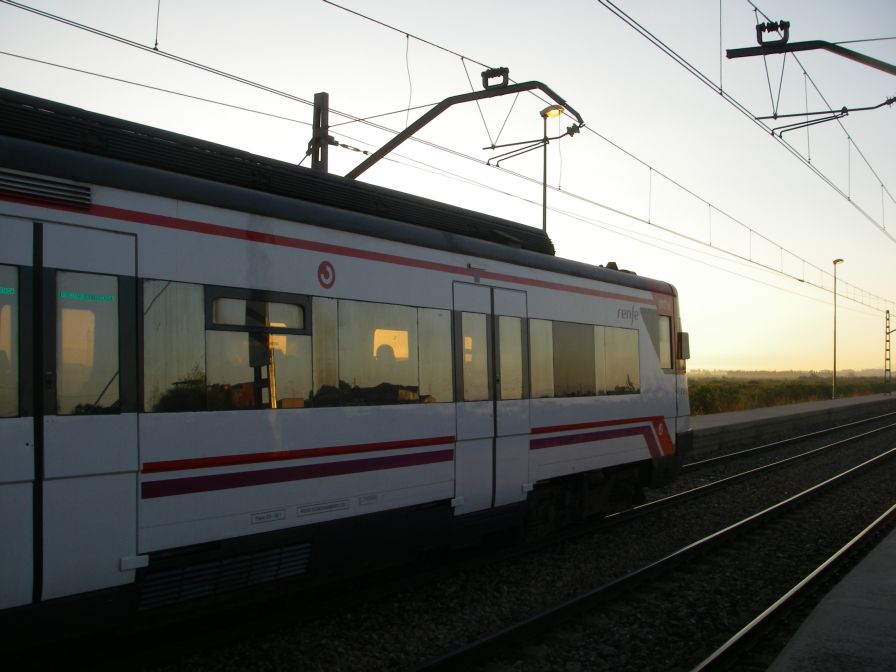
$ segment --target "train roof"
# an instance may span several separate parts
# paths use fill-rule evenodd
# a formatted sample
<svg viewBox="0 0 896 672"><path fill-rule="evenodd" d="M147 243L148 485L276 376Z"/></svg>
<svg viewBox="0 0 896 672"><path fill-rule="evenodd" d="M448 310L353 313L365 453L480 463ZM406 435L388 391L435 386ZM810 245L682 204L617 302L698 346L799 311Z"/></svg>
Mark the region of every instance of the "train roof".
<svg viewBox="0 0 896 672"><path fill-rule="evenodd" d="M541 229L370 184L320 172L191 137L136 123L0 88L0 167L208 204L471 255L658 292L676 294L673 286L629 273L557 258L550 238ZM7 188L0 173L0 191Z"/></svg>

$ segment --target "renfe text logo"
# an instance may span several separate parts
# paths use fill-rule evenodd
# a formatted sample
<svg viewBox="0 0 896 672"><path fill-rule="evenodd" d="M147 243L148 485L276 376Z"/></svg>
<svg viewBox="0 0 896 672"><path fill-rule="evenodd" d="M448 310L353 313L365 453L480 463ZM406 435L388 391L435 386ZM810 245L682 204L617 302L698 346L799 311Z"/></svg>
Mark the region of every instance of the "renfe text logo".
<svg viewBox="0 0 896 672"><path fill-rule="evenodd" d="M617 312L617 317L623 320L627 320L630 324L634 324L634 322L639 320L639 312L634 305L629 309L624 309L620 308Z"/></svg>

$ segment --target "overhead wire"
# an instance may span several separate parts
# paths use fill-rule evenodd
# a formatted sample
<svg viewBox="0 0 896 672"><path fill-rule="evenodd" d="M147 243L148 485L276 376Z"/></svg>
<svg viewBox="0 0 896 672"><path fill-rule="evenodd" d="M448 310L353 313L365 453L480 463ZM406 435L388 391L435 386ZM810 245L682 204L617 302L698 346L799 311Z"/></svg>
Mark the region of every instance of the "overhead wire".
<svg viewBox="0 0 896 672"><path fill-rule="evenodd" d="M669 182L700 201L714 208L719 212L738 224L748 232L751 237L755 236L778 248L805 263L809 263L810 267L817 268L815 265L808 262L801 257L787 250L767 237L739 221L739 220L713 205L678 182L659 171L640 159L588 126L585 129L615 147L651 170L651 173L656 172ZM368 16L354 10L349 9L330 0L323 0L325 3L333 6L365 19L390 30L407 36L412 34L379 20ZM715 88L710 79L675 52L669 48L647 31L658 43L664 51L668 49L671 55L696 76L709 85ZM486 68L491 67L486 64L476 60L440 45L415 35L413 37L424 43L444 52L448 53ZM631 217L640 221L644 220L628 213L624 213L604 204L600 204L590 199L586 199L570 192L564 192L558 188L550 187L551 189L571 196L575 198L580 198L594 205ZM502 166L494 166L496 169L513 174L517 177L533 182L536 182L533 178L511 171ZM749 110L741 106L743 113L755 123L759 123L763 128L767 128L765 125L758 122ZM732 252L727 249L722 251L747 260L760 266L765 266L749 258ZM786 143L783 144L793 153L806 163L805 159L795 150ZM872 218L862 209L856 203L852 204L866 217L876 224ZM467 159L482 162L478 159L449 150ZM702 245L706 245L708 243L686 236L682 236ZM822 174L819 175L835 189L838 188ZM675 235L684 235L677 232L663 227L659 227ZM612 5L612 2L608 3L603 0L597 0L606 5ZM810 164L808 164L814 171L818 172L816 168ZM892 238L886 230L882 229L888 236ZM653 225L648 219L645 223ZM735 99L730 100L739 105ZM636 24L641 28L646 31L640 24ZM847 200L851 200L847 194ZM817 269L823 273L827 272ZM729 98L727 94L722 94ZM425 144L431 144L426 141Z"/></svg>
<svg viewBox="0 0 896 672"><path fill-rule="evenodd" d="M878 182L890 197L891 201L896 205L896 200L890 190L884 184L882 180L870 162L858 146L850 139L856 150ZM803 73L811 84L821 99L828 107L830 112L836 112L833 108L795 53L793 55L794 59L803 71ZM763 11L751 0L746 0L754 9L757 12L763 16L767 22L771 22L769 16ZM834 117L843 132L849 138L850 135L840 118ZM895 39L895 38L876 38L868 40L855 40L851 42L873 41ZM840 44L849 43L850 41L837 43Z"/></svg>
<svg viewBox="0 0 896 672"><path fill-rule="evenodd" d="M721 90L711 79L633 18L622 10L610 0L595 0L644 37L703 83L721 96L727 102L752 122L771 135L783 147L807 167L826 184L843 198L865 218L893 242L896 242L895 237L830 178L814 164L810 162L798 150L785 140L771 133L771 129L761 121L743 104L728 93Z"/></svg>
<svg viewBox="0 0 896 672"><path fill-rule="evenodd" d="M31 62L42 65L117 82L197 101L286 121L311 126L311 122L291 117L276 114L221 101L143 83L64 65L57 63L0 50L0 55L6 56Z"/></svg>
<svg viewBox="0 0 896 672"><path fill-rule="evenodd" d="M843 44L858 43L871 42L892 40L896 40L896 35L891 37L874 38L860 39L848 40L842 41L832 42L832 44L842 45Z"/></svg>
<svg viewBox="0 0 896 672"><path fill-rule="evenodd" d="M492 139L490 131L487 123L479 100L476 100L475 102L484 126L490 145L494 145L497 141ZM465 64L463 56L461 58L461 65L467 78L471 91L476 91Z"/></svg>
<svg viewBox="0 0 896 672"><path fill-rule="evenodd" d="M311 106L311 101L272 88L267 86L166 52L156 51L140 44L103 31L26 6L12 0L0 0L5 3L28 11L32 11L40 15L95 34L135 47L170 58L178 62L192 67L196 67L207 72L249 85L262 90L280 95ZM756 235L783 251L813 268L817 267L775 243L763 235L759 234L674 180L659 171L657 171L637 157L590 128L585 128L590 131L651 170L657 173L682 190L713 208L751 232L751 236ZM658 225L632 214L571 192L563 191L557 188L551 187L551 189L590 204L657 228L678 237L688 240L699 245L708 245L704 241ZM210 100L199 97L141 84L117 78L99 75L110 79L187 97L235 108L250 112L258 112L251 109ZM778 273L799 280L801 279L747 257L709 244L708 246L736 258L741 259L755 266ZM483 165L488 165L485 161L420 138L414 138L414 140L428 146ZM336 110L330 110L334 114L348 118L356 122L361 122L374 128L393 134L398 133L395 130L369 121L370 118L364 119ZM541 181L500 166L499 170L510 175L534 183L541 184ZM422 42L480 65L484 64L423 39L414 37ZM299 120L259 112L264 115L307 124ZM393 30L398 30L374 19L358 14L361 16ZM323 0L329 4L345 9L340 6L328 0ZM79 70L48 63L46 64L78 71ZM862 293L886 301L867 292ZM409 36L404 31L397 31ZM20 57L14 54L8 54L15 57ZM42 62L35 59L29 59L38 62ZM823 274L827 273L818 269ZM351 10L345 10L357 14ZM79 71L91 74L86 71Z"/></svg>
<svg viewBox="0 0 896 672"><path fill-rule="evenodd" d="M310 122L272 114L263 111L196 96L115 77L71 67L0 51L0 54L11 56L38 63L123 83L213 104L274 118L310 126ZM690 260L705 264L710 267L742 277L770 286L774 286L759 280L724 268L668 249L656 244L648 242L643 238L661 239L644 234L634 234L629 231L625 232L604 222L602 227L597 224L598 220L550 205L550 211L611 231L616 234L669 252ZM498 188L448 170L430 165L418 159L393 153L396 158L386 157L387 160L397 163L401 163L398 159L403 159L407 165L411 163L416 164L417 168L473 186L484 189L534 205L539 205L534 201L503 189ZM672 245L691 250L700 254L710 255L720 259L769 272L781 275L780 271L744 257L734 255L729 251L710 245L710 251L701 250L697 248L687 248L682 244L671 241L663 241L668 245ZM634 219L674 235L682 237L680 233L668 228L662 227L620 210L616 210L598 202L585 199L587 203L608 210L625 217ZM526 179L535 182L533 178L517 173L503 169L514 177ZM558 188L549 187L553 190L574 198L582 198L571 192L565 192ZM370 144L356 138L340 133L346 139L364 144ZM807 283L825 291L830 291L822 285ZM344 144L339 142L339 146L364 152ZM698 244L707 245L698 239L689 239ZM850 287L849 283L841 281L844 288ZM795 294L814 300L812 296ZM787 277L793 278L794 276L783 274ZM712 208L716 207L711 204L707 203ZM820 272L825 272L811 266ZM721 213L726 213L716 208ZM474 159L474 157L464 157ZM785 289L781 291L791 291Z"/></svg>
<svg viewBox="0 0 896 672"><path fill-rule="evenodd" d="M761 280L754 276L750 276L702 259L671 249L667 246L675 247L754 270L756 266L755 262L738 259L731 259L728 254L717 249L703 250L641 232L636 232L601 220L555 206L549 204L548 209L552 212L613 234L654 248L737 277L769 287L808 300L827 305L829 300L819 298ZM395 153L385 159L401 165L417 169L500 194L537 206L542 205L533 200L427 163L415 158ZM803 280L797 280L826 292L832 292L832 289ZM780 273L773 269L761 266L759 270L777 277ZM869 316L876 314L851 308L853 312ZM841 280L841 285L852 286ZM842 298L849 298L844 291ZM862 305L868 305L857 301L853 302Z"/></svg>
<svg viewBox="0 0 896 672"><path fill-rule="evenodd" d="M428 103L377 114L364 117L355 117L343 122L328 125L330 128L357 123L361 123L378 118L404 113L421 109L434 107L439 102L434 102L432 103Z"/></svg>
<svg viewBox="0 0 896 672"><path fill-rule="evenodd" d="M775 284L761 280L754 276L750 276L702 259L693 257L678 251L670 249L662 244L650 241L649 239L661 241L667 245L678 247L700 254L710 254L702 250L686 247L673 241L667 241L645 234L633 234L622 228L554 207L548 207L552 211L588 225L640 243L679 257L758 284L827 306L829 299L822 299ZM852 308L854 312L868 316L876 317L876 314ZM752 263L737 262L741 265L752 268ZM709 255L725 261L731 261L717 255ZM815 286L823 291L832 292L832 290Z"/></svg>
<svg viewBox="0 0 896 672"><path fill-rule="evenodd" d="M8 5L43 17L70 26L142 51L162 57L251 87L308 105L313 107L313 102L306 99L272 87L218 69L177 55L172 53L156 49L140 43L66 18L13 0L0 0L0 3Z"/></svg>

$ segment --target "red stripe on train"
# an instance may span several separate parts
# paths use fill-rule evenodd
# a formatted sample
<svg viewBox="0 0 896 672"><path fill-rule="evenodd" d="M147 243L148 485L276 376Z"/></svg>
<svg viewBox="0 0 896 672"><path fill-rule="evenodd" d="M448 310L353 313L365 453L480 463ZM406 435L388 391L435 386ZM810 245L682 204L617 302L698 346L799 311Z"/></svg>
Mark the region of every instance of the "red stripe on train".
<svg viewBox="0 0 896 672"><path fill-rule="evenodd" d="M531 434L538 434L560 432L582 429L643 423L649 422L654 423L663 421L662 416L649 416L651 417L632 418L612 420L587 422L563 425L536 427L531 430Z"/></svg>
<svg viewBox="0 0 896 672"><path fill-rule="evenodd" d="M141 498L146 499L280 483L381 470L448 462L454 460L454 449L390 456L270 469L246 471L211 475L142 482L141 487Z"/></svg>
<svg viewBox="0 0 896 672"><path fill-rule="evenodd" d="M426 438L362 444L353 444L292 450L217 456L148 462L142 465L141 473L155 473L204 468L209 468L288 460L351 454L440 445L454 444L455 436L439 436Z"/></svg>
<svg viewBox="0 0 896 672"><path fill-rule="evenodd" d="M664 455L673 455L676 451L669 431L663 416L613 420L540 427L531 429L532 435L563 432L584 429L594 429L603 427L614 428L600 431L565 435L530 440L530 449L535 450L552 447L641 435L643 436L652 457L658 458ZM631 425L637 423L650 423L650 426L630 427L621 427L621 425Z"/></svg>

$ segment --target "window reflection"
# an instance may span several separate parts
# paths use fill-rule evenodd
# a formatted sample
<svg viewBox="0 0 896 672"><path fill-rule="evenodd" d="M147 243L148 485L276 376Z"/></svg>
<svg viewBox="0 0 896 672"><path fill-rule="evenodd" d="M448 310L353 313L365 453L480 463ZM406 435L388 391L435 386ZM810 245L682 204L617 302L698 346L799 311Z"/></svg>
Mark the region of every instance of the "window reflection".
<svg viewBox="0 0 896 672"><path fill-rule="evenodd" d="M498 318L499 344L500 399L507 400L515 400L524 398L523 387L522 323L521 319L516 317L501 316Z"/></svg>
<svg viewBox="0 0 896 672"><path fill-rule="evenodd" d="M305 406L307 401L311 399L312 391L311 352L311 337L303 335L272 335L271 339L282 339L284 348L272 348L272 359L271 366L275 374L274 378L276 385L273 392L278 408L300 408Z"/></svg>
<svg viewBox="0 0 896 672"><path fill-rule="evenodd" d="M531 394L532 398L632 394L640 392L639 346L639 333L637 329L630 329L531 319L529 323Z"/></svg>
<svg viewBox="0 0 896 672"><path fill-rule="evenodd" d="M463 361L462 373L463 377L463 401L469 401L489 400L488 368L487 321L485 315L481 314L463 312L462 317Z"/></svg>
<svg viewBox="0 0 896 672"><path fill-rule="evenodd" d="M594 350L595 372L595 387L597 395L604 395L608 394L607 352L605 334L607 328L602 326L594 326Z"/></svg>
<svg viewBox="0 0 896 672"><path fill-rule="evenodd" d="M312 395L311 355L311 335L283 332L304 330L304 308L297 304L269 301L254 295L250 298L215 296L211 302L211 327L205 331L206 373L206 403L209 410L265 408L302 408ZM229 290L213 289L216 294Z"/></svg>
<svg viewBox="0 0 896 672"><path fill-rule="evenodd" d="M417 330L417 310L412 307L341 300L338 306L338 333L339 403L350 405L413 402L419 401Z"/></svg>
<svg viewBox="0 0 896 672"><path fill-rule="evenodd" d="M590 325L561 322L553 322L554 378L554 393L556 397L583 396L592 396L596 395L595 376L594 328Z"/></svg>
<svg viewBox="0 0 896 672"><path fill-rule="evenodd" d="M307 299L266 301L262 292L150 280L144 282L144 410L158 412L346 405L443 402L454 400L454 378L451 311L365 302L317 298L310 299L310 323L306 324ZM469 335L478 342L470 347L471 362L480 363L477 348L485 346L485 336Z"/></svg>
<svg viewBox="0 0 896 672"><path fill-rule="evenodd" d="M258 327L280 327L292 329L304 329L304 317L302 307L298 305L258 300L249 300L224 297L216 297L212 303L212 322L219 325Z"/></svg>
<svg viewBox="0 0 896 672"><path fill-rule="evenodd" d="M661 316L659 318L659 358L661 368L668 369L672 369L671 319L670 316Z"/></svg>
<svg viewBox="0 0 896 672"><path fill-rule="evenodd" d="M409 359L409 333L405 330L400 330L378 328L374 330L373 347L373 354L375 358L380 354L387 352L397 360L405 360Z"/></svg>
<svg viewBox="0 0 896 672"><path fill-rule="evenodd" d="M335 405L339 403L338 397L339 389L337 337L338 329L338 305L336 299L315 298L312 302L313 375L314 405Z"/></svg>
<svg viewBox="0 0 896 672"><path fill-rule="evenodd" d="M204 288L200 285L146 279L143 284L144 337L144 410L161 412L196 411L205 409L205 347L203 307Z"/></svg>
<svg viewBox="0 0 896 672"><path fill-rule="evenodd" d="M638 331L633 329L605 327L606 367L606 394L632 394L640 391L638 336Z"/></svg>
<svg viewBox="0 0 896 672"><path fill-rule="evenodd" d="M419 366L420 400L426 402L453 402L453 378L451 332L451 311L420 308L418 314Z"/></svg>
<svg viewBox="0 0 896 672"><path fill-rule="evenodd" d="M117 412L119 403L118 356L118 282L116 277L70 272L57 272L57 413L61 415L72 414L89 414Z"/></svg>
<svg viewBox="0 0 896 672"><path fill-rule="evenodd" d="M532 398L549 398L554 396L553 343L553 329L552 322L546 320L531 319L529 323L530 375L531 394Z"/></svg>
<svg viewBox="0 0 896 672"><path fill-rule="evenodd" d="M311 394L311 337L300 335L273 335L251 332L211 331L206 332L208 403L209 410L224 410L262 408L303 408ZM275 338L282 347L270 347Z"/></svg>
<svg viewBox="0 0 896 672"><path fill-rule="evenodd" d="M0 417L14 417L19 413L18 392L19 377L18 330L18 296L19 292L18 271L16 267L0 265Z"/></svg>
<svg viewBox="0 0 896 672"><path fill-rule="evenodd" d="M246 322L246 301L241 299L221 298L216 298L213 302L213 320L215 324L245 326Z"/></svg>
<svg viewBox="0 0 896 672"><path fill-rule="evenodd" d="M207 331L205 336L207 361L208 409L215 410L246 409L260 407L263 401L261 388L256 386L255 370L250 366L250 341L248 332ZM261 379L261 374L259 370L258 383Z"/></svg>

